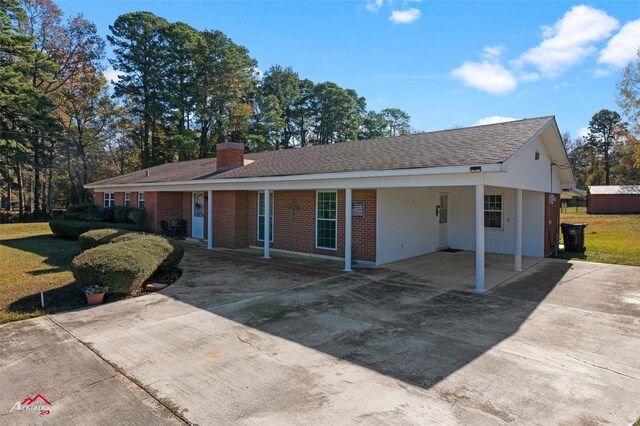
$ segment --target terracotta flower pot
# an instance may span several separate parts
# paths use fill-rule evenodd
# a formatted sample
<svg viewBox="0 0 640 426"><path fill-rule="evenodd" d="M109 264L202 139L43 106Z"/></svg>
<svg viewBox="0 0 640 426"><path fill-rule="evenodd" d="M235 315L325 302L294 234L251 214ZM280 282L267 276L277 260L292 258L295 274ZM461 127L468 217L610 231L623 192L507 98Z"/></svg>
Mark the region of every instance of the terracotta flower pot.
<svg viewBox="0 0 640 426"><path fill-rule="evenodd" d="M89 305L93 305L102 304L104 299L105 293L99 293L97 294L88 294L87 296L87 300Z"/></svg>

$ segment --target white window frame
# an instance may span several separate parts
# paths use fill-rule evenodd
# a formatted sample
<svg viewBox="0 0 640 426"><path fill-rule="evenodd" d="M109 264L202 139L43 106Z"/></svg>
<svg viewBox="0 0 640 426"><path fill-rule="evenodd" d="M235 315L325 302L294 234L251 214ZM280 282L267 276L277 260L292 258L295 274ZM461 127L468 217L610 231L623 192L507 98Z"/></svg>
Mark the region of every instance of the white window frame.
<svg viewBox="0 0 640 426"><path fill-rule="evenodd" d="M315 247L316 249L337 251L338 247L338 231L339 209L339 202L338 191L334 190L317 190L316 193L315 219ZM318 219L318 201L320 193L332 193L336 194L336 219ZM336 223L334 235L335 247L323 247L318 245L318 220L330 221L334 221Z"/></svg>
<svg viewBox="0 0 640 426"><path fill-rule="evenodd" d="M124 206L126 207L130 207L130 192L125 192L124 197Z"/></svg>
<svg viewBox="0 0 640 426"><path fill-rule="evenodd" d="M104 192L103 197L103 206L104 208L113 207L115 206L115 193L111 192Z"/></svg>
<svg viewBox="0 0 640 426"><path fill-rule="evenodd" d="M486 226L486 221L484 221L484 228L487 230L503 230L504 228L505 203L505 198L504 193L492 193L488 193L484 194L483 203L483 221L484 219L484 212L500 212L500 227L492 227ZM484 208L484 200L490 196L500 196L501 203L501 210L488 210Z"/></svg>
<svg viewBox="0 0 640 426"><path fill-rule="evenodd" d="M257 197L257 220L256 237L257 241L264 242L264 234L261 239L259 233L261 223L264 224L264 214L261 216L260 211L261 203L263 204L264 202L264 195L265 191L259 191ZM274 242L274 232L275 228L274 221L274 208L275 204L274 197L274 191L269 191L270 195L270 234L270 238L269 242L272 243ZM261 193L263 196L263 200L261 201Z"/></svg>
<svg viewBox="0 0 640 426"><path fill-rule="evenodd" d="M140 208L144 208L145 197L144 196L144 192L138 192L137 203L137 207ZM141 203L142 201L142 206L140 205Z"/></svg>

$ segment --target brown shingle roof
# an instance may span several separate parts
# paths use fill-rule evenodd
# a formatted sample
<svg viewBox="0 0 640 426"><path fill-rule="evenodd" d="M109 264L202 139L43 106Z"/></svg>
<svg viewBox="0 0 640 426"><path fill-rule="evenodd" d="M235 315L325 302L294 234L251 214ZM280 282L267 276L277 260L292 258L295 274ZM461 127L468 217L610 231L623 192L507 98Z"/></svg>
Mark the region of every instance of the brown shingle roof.
<svg viewBox="0 0 640 426"><path fill-rule="evenodd" d="M319 145L302 148L246 154L245 166L216 174L215 159L205 159L166 164L150 168L148 177L145 170L135 172L94 183L91 185L126 184L215 179L260 177L401 169L490 164L503 163L554 117L541 117L502 123L377 139L355 141L330 145Z"/></svg>

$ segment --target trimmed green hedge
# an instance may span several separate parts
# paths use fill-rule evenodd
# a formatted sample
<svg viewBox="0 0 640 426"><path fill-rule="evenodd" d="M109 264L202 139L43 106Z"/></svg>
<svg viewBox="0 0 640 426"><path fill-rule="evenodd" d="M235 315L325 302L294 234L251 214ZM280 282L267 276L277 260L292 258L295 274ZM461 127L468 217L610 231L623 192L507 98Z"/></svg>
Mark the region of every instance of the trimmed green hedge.
<svg viewBox="0 0 640 426"><path fill-rule="evenodd" d="M126 233L126 234L118 236L111 241L115 243L130 241L145 241L149 243L156 242L160 239L168 242L172 246L172 250L166 258L158 268L159 272L167 272L178 265L183 257L185 251L184 246L177 242L170 240L168 240L162 237L137 233Z"/></svg>
<svg viewBox="0 0 640 426"><path fill-rule="evenodd" d="M127 293L140 285L157 271L165 272L176 266L182 258L184 253L184 247L178 243L173 242L159 236L134 233L127 233L112 238L110 243L89 249L76 257L72 264L72 271L77 283L83 290L92 285L101 285L108 286L111 292L122 292Z"/></svg>
<svg viewBox="0 0 640 426"><path fill-rule="evenodd" d="M68 220L54 220L48 223L52 231L58 237L70 239L77 239L84 233L90 230L109 228L115 228L130 231L144 231L144 226L132 224L117 224L101 222L91 222Z"/></svg>
<svg viewBox="0 0 640 426"><path fill-rule="evenodd" d="M77 256L72 263L72 271L78 285L84 290L93 285L100 285L109 287L110 292L121 293L127 293L143 284L157 269L171 251L171 246L168 242L162 243L148 243L142 240L132 241L102 245L86 251Z"/></svg>
<svg viewBox="0 0 640 426"><path fill-rule="evenodd" d="M108 228L103 229L96 229L88 231L80 235L78 239L82 252L83 251L108 243L112 240L117 237L125 234L130 232L122 229Z"/></svg>

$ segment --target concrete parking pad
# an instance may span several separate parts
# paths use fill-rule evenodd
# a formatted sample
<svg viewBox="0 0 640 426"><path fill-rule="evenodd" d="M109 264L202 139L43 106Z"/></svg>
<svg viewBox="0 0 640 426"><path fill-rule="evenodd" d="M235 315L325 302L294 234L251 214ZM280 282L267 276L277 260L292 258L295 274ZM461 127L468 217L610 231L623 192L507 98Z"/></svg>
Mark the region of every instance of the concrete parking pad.
<svg viewBox="0 0 640 426"><path fill-rule="evenodd" d="M497 424L558 424L633 423L640 415L640 268L545 259L482 295L437 285L419 270L368 269L348 274L307 264L263 260L255 257L188 247L181 280L160 293L79 311L53 315L52 320L76 337L183 420L200 424L363 424Z"/></svg>
<svg viewBox="0 0 640 426"><path fill-rule="evenodd" d="M10 425L57 424L64 425L108 425L117 424L140 425L158 424L175 425L184 423L143 390L137 386L47 317L7 324L0 327L0 412L0 424ZM51 404L50 414L42 415L37 411L11 411L15 403L38 394L44 396Z"/></svg>

